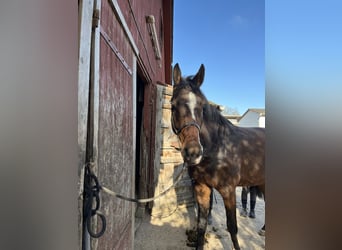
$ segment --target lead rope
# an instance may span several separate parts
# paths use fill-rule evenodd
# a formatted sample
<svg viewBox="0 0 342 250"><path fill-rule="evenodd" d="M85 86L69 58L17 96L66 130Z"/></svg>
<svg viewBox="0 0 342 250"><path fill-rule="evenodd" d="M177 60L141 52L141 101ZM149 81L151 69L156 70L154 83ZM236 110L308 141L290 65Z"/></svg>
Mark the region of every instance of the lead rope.
<svg viewBox="0 0 342 250"><path fill-rule="evenodd" d="M102 236L104 234L106 227L106 220L104 215L100 212L98 210L100 207L100 202L99 193L101 188L98 181L97 177L94 175L90 169L89 164L87 164L85 168L85 179L84 192L83 194L85 203L84 210L83 212L86 224L87 230L90 236L94 238L98 238ZM95 216L96 215L98 215L101 220L102 224L101 231L100 229L98 233L93 232L91 228L91 218ZM95 208L93 208L93 203L95 200Z"/></svg>
<svg viewBox="0 0 342 250"><path fill-rule="evenodd" d="M169 191L177 185L186 169L186 164L184 163L181 171L173 184L156 196L149 198L141 199L137 199L124 196L113 191L105 187L100 185L98 179L95 174L91 171L90 166L94 163L88 163L85 167L85 183L84 194L83 192L85 202L84 211L84 217L86 222L86 226L90 236L94 238L99 238L104 234L106 227L106 220L104 215L98 210L100 207L100 202L99 193L101 189L106 193L110 195L127 201L139 203L146 203L157 199L165 195ZM101 219L102 225L98 233L93 232L91 228L91 217L95 216L96 215ZM93 208L93 202L95 198L95 208Z"/></svg>
<svg viewBox="0 0 342 250"><path fill-rule="evenodd" d="M108 194L121 199L133 202L140 203L146 203L157 199L163 196L169 191L177 185L181 178L186 168L184 162L183 165L182 169L180 173L177 177L174 183L166 189L160 193L156 196L150 198L138 199L127 197L126 197L115 192L103 186L100 186L100 190L101 189Z"/></svg>

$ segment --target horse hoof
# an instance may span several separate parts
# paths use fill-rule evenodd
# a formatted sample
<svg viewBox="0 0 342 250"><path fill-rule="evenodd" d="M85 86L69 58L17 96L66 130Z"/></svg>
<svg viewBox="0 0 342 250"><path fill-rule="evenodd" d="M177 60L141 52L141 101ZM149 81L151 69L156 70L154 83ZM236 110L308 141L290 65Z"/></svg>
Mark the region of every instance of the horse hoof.
<svg viewBox="0 0 342 250"><path fill-rule="evenodd" d="M254 219L256 216L255 217L255 213L252 209L249 214L249 217Z"/></svg>
<svg viewBox="0 0 342 250"><path fill-rule="evenodd" d="M187 241L186 244L188 247L197 247L197 242L195 242Z"/></svg>
<svg viewBox="0 0 342 250"><path fill-rule="evenodd" d="M208 225L211 225L212 223L212 217L210 217L212 216L208 217Z"/></svg>
<svg viewBox="0 0 342 250"><path fill-rule="evenodd" d="M196 243L197 241L197 230L195 229L189 229L191 230L186 230L187 240L190 244L190 242L192 243Z"/></svg>
<svg viewBox="0 0 342 250"><path fill-rule="evenodd" d="M261 236L265 236L265 230L261 229L262 230L259 230L258 234Z"/></svg>
<svg viewBox="0 0 342 250"><path fill-rule="evenodd" d="M238 246L233 246L232 249L235 250L240 250L242 249Z"/></svg>

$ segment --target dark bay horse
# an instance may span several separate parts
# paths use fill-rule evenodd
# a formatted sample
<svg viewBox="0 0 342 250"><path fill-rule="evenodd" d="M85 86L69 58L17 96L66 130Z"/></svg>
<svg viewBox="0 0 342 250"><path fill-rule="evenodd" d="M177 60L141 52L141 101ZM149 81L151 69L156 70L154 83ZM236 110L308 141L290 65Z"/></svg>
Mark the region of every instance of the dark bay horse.
<svg viewBox="0 0 342 250"><path fill-rule="evenodd" d="M173 131L179 138L181 145L181 153L184 161L187 165L189 174L193 180L195 194L198 205L197 236L197 249L203 249L210 203L210 196L212 188L216 189L223 198L226 212L227 227L235 249L240 249L237 237L236 202L236 196L235 192L236 186L257 186L260 192L265 193L265 128L244 128L235 126L220 114L218 109L209 104L200 87L204 79L204 68L203 63L195 76L183 78L178 64L176 64L173 71L173 95L171 100L172 110L171 122Z"/></svg>

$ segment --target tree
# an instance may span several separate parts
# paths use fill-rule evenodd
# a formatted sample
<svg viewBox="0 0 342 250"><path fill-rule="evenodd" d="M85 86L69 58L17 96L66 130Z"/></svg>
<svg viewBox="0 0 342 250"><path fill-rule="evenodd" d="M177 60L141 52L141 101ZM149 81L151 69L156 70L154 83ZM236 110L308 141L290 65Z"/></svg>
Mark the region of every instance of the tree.
<svg viewBox="0 0 342 250"><path fill-rule="evenodd" d="M237 108L228 107L226 106L221 106L223 107L222 114L227 115L240 115L240 114Z"/></svg>
<svg viewBox="0 0 342 250"><path fill-rule="evenodd" d="M209 100L209 104L215 107L224 115L240 115L240 114L237 108L233 108L222 105L219 105Z"/></svg>

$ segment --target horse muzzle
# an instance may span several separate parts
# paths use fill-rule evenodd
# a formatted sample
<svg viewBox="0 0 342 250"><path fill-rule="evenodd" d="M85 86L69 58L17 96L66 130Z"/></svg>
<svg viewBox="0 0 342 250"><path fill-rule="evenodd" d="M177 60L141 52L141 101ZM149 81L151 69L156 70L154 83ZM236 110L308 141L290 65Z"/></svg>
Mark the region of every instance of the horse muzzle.
<svg viewBox="0 0 342 250"><path fill-rule="evenodd" d="M185 162L189 165L196 165L200 163L202 159L203 155L203 148L200 144L196 143L188 143L182 150L182 155L184 162Z"/></svg>

